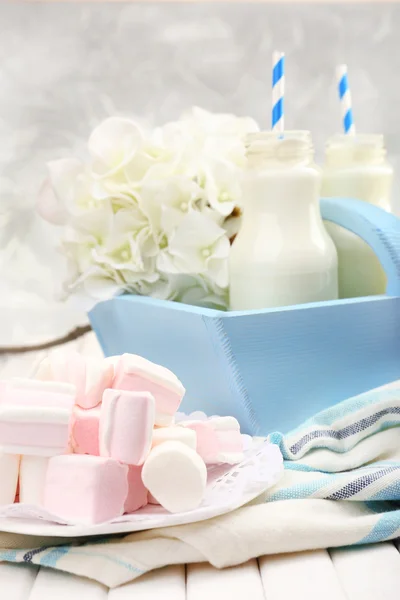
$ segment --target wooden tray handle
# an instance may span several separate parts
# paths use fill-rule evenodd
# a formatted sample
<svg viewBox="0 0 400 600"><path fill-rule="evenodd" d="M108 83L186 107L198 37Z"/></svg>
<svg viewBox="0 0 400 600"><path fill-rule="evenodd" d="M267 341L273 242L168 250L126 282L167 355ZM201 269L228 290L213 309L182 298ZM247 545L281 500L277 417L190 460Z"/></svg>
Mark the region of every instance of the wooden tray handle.
<svg viewBox="0 0 400 600"><path fill-rule="evenodd" d="M380 261L387 277L387 288L386 292L388 296L400 296L400 219L382 209L359 200L343 198L322 198L320 202L322 218L337 224L351 231L365 241L372 249Z"/></svg>

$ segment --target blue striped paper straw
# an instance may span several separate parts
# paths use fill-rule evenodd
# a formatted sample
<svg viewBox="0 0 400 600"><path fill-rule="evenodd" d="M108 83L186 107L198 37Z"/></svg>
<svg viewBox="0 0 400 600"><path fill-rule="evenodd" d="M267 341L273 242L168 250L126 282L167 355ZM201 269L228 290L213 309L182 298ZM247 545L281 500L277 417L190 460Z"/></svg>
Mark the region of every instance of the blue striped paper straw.
<svg viewBox="0 0 400 600"><path fill-rule="evenodd" d="M351 96L348 83L347 70L347 65L339 65L336 70L338 86L338 91L341 104L343 126L345 134L355 134L355 128L353 120Z"/></svg>
<svg viewBox="0 0 400 600"><path fill-rule="evenodd" d="M285 56L283 52L274 51L273 56L272 85L272 131L280 132L284 132L284 85L285 81L284 72L284 66Z"/></svg>

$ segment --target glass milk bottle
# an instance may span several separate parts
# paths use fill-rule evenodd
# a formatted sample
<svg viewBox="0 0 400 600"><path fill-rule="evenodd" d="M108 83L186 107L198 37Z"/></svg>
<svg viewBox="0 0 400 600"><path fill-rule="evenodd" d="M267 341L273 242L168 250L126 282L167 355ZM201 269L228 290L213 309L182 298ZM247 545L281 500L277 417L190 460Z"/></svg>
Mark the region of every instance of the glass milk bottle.
<svg viewBox="0 0 400 600"><path fill-rule="evenodd" d="M232 310L258 309L337 299L337 252L324 227L319 208L320 186L321 177L320 171L313 161L313 149L309 132L295 131L282 134L270 132L254 134L247 137L247 167L243 181L243 218L241 228L232 246L229 263L230 275L230 306Z"/></svg>
<svg viewBox="0 0 400 600"><path fill-rule="evenodd" d="M383 135L341 135L334 136L327 141L321 197L333 197L356 198L375 205L391 212L390 195L394 169L386 162ZM351 232L335 224L326 221L325 225L337 248L339 263L339 297L346 298L381 294L385 292L386 284L386 276L374 252L363 240Z"/></svg>

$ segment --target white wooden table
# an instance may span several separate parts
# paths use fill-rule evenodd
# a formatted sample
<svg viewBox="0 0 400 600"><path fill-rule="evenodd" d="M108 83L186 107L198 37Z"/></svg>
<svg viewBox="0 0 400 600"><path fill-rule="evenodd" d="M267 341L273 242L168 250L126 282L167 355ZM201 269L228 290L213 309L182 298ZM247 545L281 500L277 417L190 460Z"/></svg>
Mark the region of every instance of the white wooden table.
<svg viewBox="0 0 400 600"><path fill-rule="evenodd" d="M384 543L384 544L348 549L327 550L263 557L238 567L220 570L204 564L169 567L149 574L132 583L110 590L98 583L79 577L35 566L0 563L0 600L187 600L398 600L400 596L400 544ZM47 355L45 351L18 355L0 356L0 378L32 375L38 362ZM101 354L95 336L91 333L71 344L81 353Z"/></svg>

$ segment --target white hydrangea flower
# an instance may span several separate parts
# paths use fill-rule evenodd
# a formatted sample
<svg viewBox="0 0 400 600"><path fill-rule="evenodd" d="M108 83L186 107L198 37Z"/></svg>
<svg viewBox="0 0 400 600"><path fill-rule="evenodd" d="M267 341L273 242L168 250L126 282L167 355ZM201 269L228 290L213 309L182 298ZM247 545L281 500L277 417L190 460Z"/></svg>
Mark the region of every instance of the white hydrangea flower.
<svg viewBox="0 0 400 600"><path fill-rule="evenodd" d="M92 159L91 170L93 175L98 178L119 177L124 180L124 169L136 159L143 145L143 135L138 126L132 120L113 117L105 120L92 132L88 142L88 149Z"/></svg>
<svg viewBox="0 0 400 600"><path fill-rule="evenodd" d="M142 209L148 216L153 228L158 234L162 242L164 237L173 232L180 224L183 218L192 210L202 208L205 203L205 196L204 191L191 177L175 176L164 180L158 181L150 180L144 183L140 193L140 205Z"/></svg>
<svg viewBox="0 0 400 600"><path fill-rule="evenodd" d="M240 212L239 214L230 216L226 219L222 225L227 235L230 240L235 237L238 233L240 229L242 221L242 215Z"/></svg>
<svg viewBox="0 0 400 600"><path fill-rule="evenodd" d="M187 304L224 310L228 308L227 295L226 291L221 294L216 293L211 289L204 290L204 288L200 285L194 285L186 288L180 296L178 296L177 301Z"/></svg>
<svg viewBox="0 0 400 600"><path fill-rule="evenodd" d="M235 164L221 160L212 160L205 170L205 179L204 188L205 194L210 205L213 209L225 217L229 216L236 206L241 205L242 194L241 189L241 172Z"/></svg>
<svg viewBox="0 0 400 600"><path fill-rule="evenodd" d="M232 114L226 113L213 113L196 106L182 115L182 121L190 127L191 131L204 138L210 135L221 136L228 134L233 136L235 135L238 139L243 138L246 134L259 131L259 127L255 121L248 117L238 117Z"/></svg>
<svg viewBox="0 0 400 600"><path fill-rule="evenodd" d="M74 159L63 159L48 163L49 176L42 188L39 194L38 203L38 211L46 220L57 225L63 225L67 223L72 214L92 208L91 202L93 201L88 188L89 182L85 172L85 167L81 162Z"/></svg>
<svg viewBox="0 0 400 600"><path fill-rule="evenodd" d="M126 284L122 279L117 271L113 271L105 269L97 265L92 265L77 278L69 282L66 286L69 293L73 292L81 295L85 298L89 297L93 299L93 306L96 301L102 301L118 295L124 292L126 288ZM92 306L88 304L87 309L89 310Z"/></svg>
<svg viewBox="0 0 400 600"><path fill-rule="evenodd" d="M120 210L113 217L109 233L103 243L93 248L92 255L96 263L119 273L126 284L131 284L141 280L151 282L157 281L159 275L155 270L156 256L159 250L149 223L144 214L138 208L134 211L128 210Z"/></svg>
<svg viewBox="0 0 400 600"><path fill-rule="evenodd" d="M194 305L215 308L225 310L228 306L226 290L222 290L216 286L214 289L204 277L199 275L171 274L163 273L156 283L143 286L140 292L143 295L148 295L158 299L174 301Z"/></svg>
<svg viewBox="0 0 400 600"><path fill-rule="evenodd" d="M157 266L161 272L170 273L205 274L221 287L228 287L228 266L227 261L230 248L230 244L224 230L204 214L196 211L190 211L170 237L168 247L160 252L157 261Z"/></svg>
<svg viewBox="0 0 400 600"><path fill-rule="evenodd" d="M96 191L98 195L113 195L119 192L126 194L133 191L147 179L166 178L174 173L181 159L182 147L178 145L165 144L162 139L152 137L150 133L145 134L133 120L112 117L100 124L91 135L88 146L92 160L91 171L94 178L99 180Z"/></svg>
<svg viewBox="0 0 400 600"><path fill-rule="evenodd" d="M188 129L200 148L201 145L203 155L207 161L210 159L214 160L222 159L231 162L239 167L243 167L245 163L245 151L243 141L244 137L250 133L258 132L259 128L256 122L252 119L247 117L241 118L231 114L217 113L211 113L198 107L194 107L188 112L183 115L182 122Z"/></svg>
<svg viewBox="0 0 400 600"><path fill-rule="evenodd" d="M143 294L162 299L226 309L228 301L228 259L230 248L229 238L237 231L240 220L231 215L241 204L240 180L245 162L244 135L258 130L256 123L250 118L239 118L230 114L214 114L196 107L177 120L152 130L147 130L128 118L108 118L94 130L88 141L88 159L85 163L70 158L49 163L49 176L40 193L37 210L50 222L64 226L62 247L71 268L66 288L76 294L88 294L97 300L121 293Z"/></svg>

